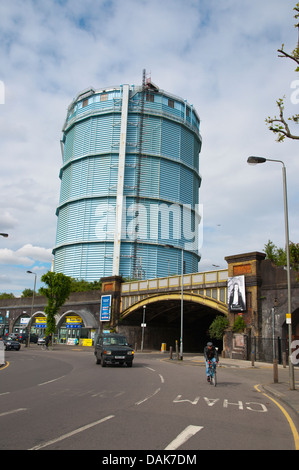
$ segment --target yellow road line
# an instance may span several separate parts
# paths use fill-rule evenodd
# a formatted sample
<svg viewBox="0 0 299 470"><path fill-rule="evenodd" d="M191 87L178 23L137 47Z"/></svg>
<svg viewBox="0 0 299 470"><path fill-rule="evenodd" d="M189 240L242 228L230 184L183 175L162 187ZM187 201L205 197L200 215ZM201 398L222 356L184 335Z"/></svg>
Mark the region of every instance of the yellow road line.
<svg viewBox="0 0 299 470"><path fill-rule="evenodd" d="M6 365L0 368L0 371L3 370L9 366L9 362L6 362Z"/></svg>
<svg viewBox="0 0 299 470"><path fill-rule="evenodd" d="M290 426L292 431L295 444L295 449L298 450L299 450L299 435L295 425L289 414L287 412L278 402L268 395L260 390L258 385L257 384L254 388L268 398L274 402L279 408L285 416Z"/></svg>

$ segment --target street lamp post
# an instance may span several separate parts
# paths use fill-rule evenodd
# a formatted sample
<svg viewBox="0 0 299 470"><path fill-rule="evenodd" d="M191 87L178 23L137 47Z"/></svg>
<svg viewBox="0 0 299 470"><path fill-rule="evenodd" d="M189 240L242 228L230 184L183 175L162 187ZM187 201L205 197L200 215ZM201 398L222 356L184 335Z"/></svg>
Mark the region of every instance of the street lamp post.
<svg viewBox="0 0 299 470"><path fill-rule="evenodd" d="M143 314L142 331L142 336L141 347L141 351L143 351L144 347L144 329L146 325L145 322L146 306L145 304L143 307Z"/></svg>
<svg viewBox="0 0 299 470"><path fill-rule="evenodd" d="M295 390L294 371L293 363L291 359L292 343L292 330L291 315L292 311L291 306L291 290L290 267L289 237L288 209L287 195L286 168L284 162L280 160L268 159L263 157L251 156L246 160L250 164L258 164L267 162L267 161L280 163L282 164L283 186L284 207L285 227L285 237L287 264L287 278L288 300L288 315L287 320L288 324L289 346L289 370L290 390Z"/></svg>
<svg viewBox="0 0 299 470"><path fill-rule="evenodd" d="M180 318L181 316L180 333L180 360L183 360L183 319L184 315L183 296L183 289L184 269L184 263L183 248L177 247L173 245L166 244L165 246L168 248L177 248L181 249L181 310L180 314L181 312Z"/></svg>
<svg viewBox="0 0 299 470"><path fill-rule="evenodd" d="M182 264L181 269L181 321L180 340L180 360L183 360L183 314L184 316L183 307L183 290L184 270L184 266L183 247L181 250L181 260Z"/></svg>
<svg viewBox="0 0 299 470"><path fill-rule="evenodd" d="M31 311L30 318L28 326L28 330L27 343L26 347L30 347L30 334L31 326L33 311L34 301L36 286L37 274L31 271L27 271L27 273L32 274L34 274L35 277L34 282L34 287L32 299Z"/></svg>

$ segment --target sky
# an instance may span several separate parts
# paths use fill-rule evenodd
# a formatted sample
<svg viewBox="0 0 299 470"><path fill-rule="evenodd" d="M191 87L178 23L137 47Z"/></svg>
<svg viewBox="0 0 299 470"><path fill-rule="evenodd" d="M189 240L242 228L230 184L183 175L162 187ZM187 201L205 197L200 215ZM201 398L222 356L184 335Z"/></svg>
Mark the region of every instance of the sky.
<svg viewBox="0 0 299 470"><path fill-rule="evenodd" d="M247 156L256 155L284 161L287 169L290 241L299 242L299 141L287 139L277 144L275 135L266 127L265 117L277 115L276 100L285 96L285 115L298 114L299 78L293 61L278 57L277 49L284 43L286 52L296 48L298 38L293 11L295 0L158 0L0 0L0 156L1 160L0 183L1 190L0 233L8 233L8 238L0 237L0 292L11 292L18 297L25 288L33 288L34 277L28 270L37 273L37 290L41 285L40 276L51 268L52 250L55 245L57 218L55 213L59 200L60 185L59 172L62 161L60 143L67 108L79 92L91 86L96 89L123 84L141 84L143 68L161 89L185 99L196 108L201 121L202 150L200 154L200 172L202 179L199 202L203 207L203 236L199 271L227 267L225 256L254 251L263 251L268 239L281 248L285 242L281 164L272 162L254 166L247 165ZM299 135L299 126L293 130Z"/></svg>

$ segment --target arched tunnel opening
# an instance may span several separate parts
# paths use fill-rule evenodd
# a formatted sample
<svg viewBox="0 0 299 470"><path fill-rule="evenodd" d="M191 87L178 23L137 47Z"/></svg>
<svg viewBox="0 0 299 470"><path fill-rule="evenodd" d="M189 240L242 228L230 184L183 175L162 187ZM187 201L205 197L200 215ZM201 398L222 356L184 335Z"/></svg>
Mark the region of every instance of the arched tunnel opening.
<svg viewBox="0 0 299 470"><path fill-rule="evenodd" d="M125 331L131 344L140 349L142 334L143 315L145 316L144 341L144 349L160 350L162 343L166 343L167 350L172 346L174 353L176 349L176 341L179 349L180 340L181 322L181 301L177 299L166 299L150 303L145 303L146 308L143 310L143 304L120 319L119 324L120 330ZM212 341L214 345L218 347L220 353L223 348L223 342L209 337L209 328L215 317L222 314L219 311L208 306L188 300L184 300L183 307L183 352L202 352L208 341Z"/></svg>

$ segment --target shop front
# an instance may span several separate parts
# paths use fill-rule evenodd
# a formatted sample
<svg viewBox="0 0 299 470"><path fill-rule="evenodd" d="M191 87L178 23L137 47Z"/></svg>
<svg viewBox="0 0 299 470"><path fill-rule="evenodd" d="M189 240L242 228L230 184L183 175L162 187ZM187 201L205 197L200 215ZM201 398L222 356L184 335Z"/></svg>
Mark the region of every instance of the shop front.
<svg viewBox="0 0 299 470"><path fill-rule="evenodd" d="M30 327L30 334L38 336L44 336L47 325L46 317L43 312L38 312L33 315L32 320L29 315L25 313L18 317L14 323L13 326L12 332L16 334L21 335L24 333L28 333L28 327Z"/></svg>
<svg viewBox="0 0 299 470"><path fill-rule="evenodd" d="M98 327L95 319L91 314L72 312L67 312L58 320L57 325L57 339L59 343L63 343L76 345L86 343L86 340L93 340L97 327Z"/></svg>
<svg viewBox="0 0 299 470"><path fill-rule="evenodd" d="M31 328L30 332L31 334L35 334L40 337L41 336L45 336L46 332L47 323L47 319L45 315L38 314L38 316L33 317L33 320L31 324Z"/></svg>
<svg viewBox="0 0 299 470"><path fill-rule="evenodd" d="M63 321L58 329L58 340L60 343L75 344L79 344L82 332L82 320L80 316L70 315L65 316Z"/></svg>
<svg viewBox="0 0 299 470"><path fill-rule="evenodd" d="M8 311L5 315L4 313L0 315L0 337L2 337L8 334L9 332L10 321L9 318L9 313Z"/></svg>

